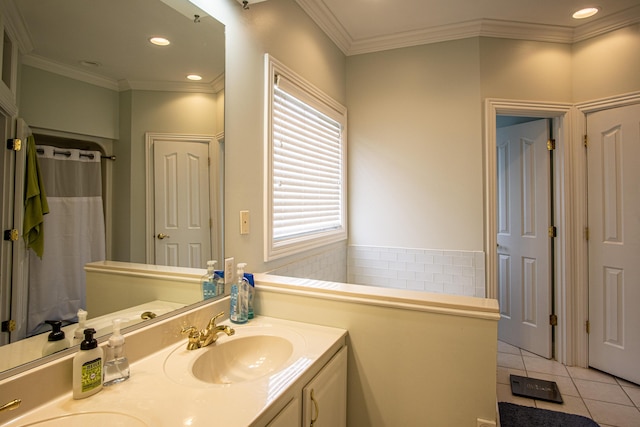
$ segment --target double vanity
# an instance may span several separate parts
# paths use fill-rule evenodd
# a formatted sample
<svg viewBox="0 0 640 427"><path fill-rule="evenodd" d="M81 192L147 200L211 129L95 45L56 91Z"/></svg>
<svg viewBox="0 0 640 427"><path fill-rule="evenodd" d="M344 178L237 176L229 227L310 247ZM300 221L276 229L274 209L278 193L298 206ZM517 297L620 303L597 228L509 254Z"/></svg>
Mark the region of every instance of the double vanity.
<svg viewBox="0 0 640 427"><path fill-rule="evenodd" d="M72 350L23 367L0 380L0 407L18 398L22 402L12 410L0 411L0 425L10 427L72 425L157 426L325 426L382 427L386 425L496 426L496 372L498 306L495 300L255 274L256 290L254 304L257 317L242 325L231 324L225 314L209 330L217 332L215 344L205 330L219 312L229 312L229 297L201 302L139 324L125 334L131 377L83 400L72 400ZM158 269L142 270L140 266L103 263L86 268L92 294L104 300L107 294L146 295L148 301L176 301L197 291L202 270L182 274Z"/></svg>
<svg viewBox="0 0 640 427"><path fill-rule="evenodd" d="M220 333L215 342L200 348L190 347L188 339L179 332L189 326L207 329L206 312L211 316L228 304L228 297L191 311L127 335L127 349L136 359L131 366L131 377L127 381L105 388L96 395L80 400L73 400L70 386L67 392L9 421L5 426L73 426L100 425L141 427L146 426L281 426L310 425L312 418L324 419L316 425L346 425L346 371L347 363L346 330L260 316L243 325L235 325L223 318L217 319L220 326L233 330L230 334ZM44 366L39 369L61 369L71 375L70 356L57 362L60 366ZM2 393L3 398L19 398L26 403L34 395L16 392L12 397ZM163 341L171 343L143 357L144 347L153 348ZM39 387L56 387L60 385L47 383L45 376ZM187 322L201 321L205 316L203 324L192 325Z"/></svg>

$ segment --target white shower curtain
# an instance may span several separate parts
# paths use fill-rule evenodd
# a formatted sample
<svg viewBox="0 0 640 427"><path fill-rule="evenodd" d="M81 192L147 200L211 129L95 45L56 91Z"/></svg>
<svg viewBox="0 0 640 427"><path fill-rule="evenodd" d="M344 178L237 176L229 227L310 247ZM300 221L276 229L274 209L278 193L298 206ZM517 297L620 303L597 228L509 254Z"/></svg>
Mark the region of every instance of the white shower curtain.
<svg viewBox="0 0 640 427"><path fill-rule="evenodd" d="M44 252L41 260L33 251L29 251L29 277L28 330L30 334L37 332L45 320L71 320L75 318L79 308L86 308L86 285L84 267L86 263L105 259L105 229L102 196L101 169L101 153L97 151L87 151L47 146L37 146L38 157L50 211L44 218Z"/></svg>

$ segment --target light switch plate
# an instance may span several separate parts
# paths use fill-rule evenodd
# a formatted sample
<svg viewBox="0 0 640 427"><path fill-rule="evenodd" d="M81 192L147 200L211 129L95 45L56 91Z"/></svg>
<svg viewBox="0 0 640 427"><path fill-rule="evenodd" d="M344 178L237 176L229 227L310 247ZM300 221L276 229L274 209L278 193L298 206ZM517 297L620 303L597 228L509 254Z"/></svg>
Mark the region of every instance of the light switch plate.
<svg viewBox="0 0 640 427"><path fill-rule="evenodd" d="M244 211L240 211L240 233L241 235L245 235L249 234L249 225L250 227L249 218L249 211L247 210L242 210Z"/></svg>

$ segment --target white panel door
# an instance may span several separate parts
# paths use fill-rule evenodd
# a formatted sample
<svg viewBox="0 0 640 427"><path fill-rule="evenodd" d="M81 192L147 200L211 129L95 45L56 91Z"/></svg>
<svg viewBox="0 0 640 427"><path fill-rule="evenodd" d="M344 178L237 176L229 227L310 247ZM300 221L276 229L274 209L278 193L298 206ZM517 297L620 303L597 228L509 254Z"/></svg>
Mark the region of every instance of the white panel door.
<svg viewBox="0 0 640 427"><path fill-rule="evenodd" d="M497 216L497 278L501 318L499 322L499 339L547 358L551 358L551 327L549 323L551 286L550 251L551 241L547 232L550 223L550 164L547 143L549 133L547 119L497 129L497 193L498 197Z"/></svg>
<svg viewBox="0 0 640 427"><path fill-rule="evenodd" d="M155 140L153 148L154 156L155 235L155 248L156 264L186 267L203 268L211 256L210 203L208 145L203 143Z"/></svg>
<svg viewBox="0 0 640 427"><path fill-rule="evenodd" d="M589 243L589 318L591 328L589 338L589 365L593 367L640 384L640 160L640 104L592 113L587 116L588 150L588 209L590 236Z"/></svg>

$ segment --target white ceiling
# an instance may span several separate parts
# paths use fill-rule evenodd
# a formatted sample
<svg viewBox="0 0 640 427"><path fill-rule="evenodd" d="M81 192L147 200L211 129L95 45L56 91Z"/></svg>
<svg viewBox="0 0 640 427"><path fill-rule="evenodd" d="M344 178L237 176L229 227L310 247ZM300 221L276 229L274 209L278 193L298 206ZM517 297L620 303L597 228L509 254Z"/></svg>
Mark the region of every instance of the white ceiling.
<svg viewBox="0 0 640 427"><path fill-rule="evenodd" d="M349 55L475 36L491 36L568 43L575 42L640 21L640 0L526 0L295 0L345 53ZM583 7L598 5L602 10L594 17L579 21L570 17L573 12Z"/></svg>
<svg viewBox="0 0 640 427"><path fill-rule="evenodd" d="M193 90L218 91L224 83L224 27L186 0L114 0L102 1L72 0L6 0L3 5L18 16L19 43L27 64L54 71L97 84L122 89L133 87L144 89L163 81L163 87L173 85L177 91L185 88L184 76L188 73L197 72L204 74L204 84L188 83ZM573 20L570 16L573 11L590 4L590 0L295 0L346 55L350 55L476 36L489 36L571 43L621 27L640 22L640 0L597 0L602 11L594 17L583 21ZM150 35L167 35L174 41L168 50L150 46L146 41ZM265 0L249 0L257 14ZM100 63L100 67L87 67L79 65L82 60ZM199 23L192 22L195 13L202 15Z"/></svg>
<svg viewBox="0 0 640 427"><path fill-rule="evenodd" d="M13 17L12 21L23 58L23 63L117 90L125 90L129 88L216 92L224 83L225 51L224 26L185 0L108 0L98 1L76 0L10 0L3 5ZM152 36L163 36L171 39L171 45L164 47L152 46L147 40ZM187 82L186 74L195 73L204 76L200 83ZM179 4L181 13L165 3ZM98 64L94 66L82 65L82 61ZM199 22L195 22L194 14L200 14Z"/></svg>

